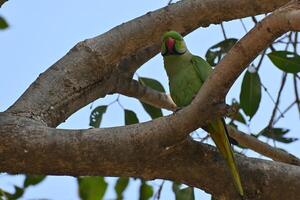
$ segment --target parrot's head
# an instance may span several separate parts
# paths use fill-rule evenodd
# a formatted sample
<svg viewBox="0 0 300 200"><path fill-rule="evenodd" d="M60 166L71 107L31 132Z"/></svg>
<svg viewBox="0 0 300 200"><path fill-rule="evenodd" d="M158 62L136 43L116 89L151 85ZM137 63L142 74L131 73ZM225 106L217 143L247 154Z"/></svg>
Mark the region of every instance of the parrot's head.
<svg viewBox="0 0 300 200"><path fill-rule="evenodd" d="M170 31L163 34L162 41L161 52L162 56L175 55L183 55L186 51L187 53L187 48L183 39L183 38L178 32L174 31Z"/></svg>

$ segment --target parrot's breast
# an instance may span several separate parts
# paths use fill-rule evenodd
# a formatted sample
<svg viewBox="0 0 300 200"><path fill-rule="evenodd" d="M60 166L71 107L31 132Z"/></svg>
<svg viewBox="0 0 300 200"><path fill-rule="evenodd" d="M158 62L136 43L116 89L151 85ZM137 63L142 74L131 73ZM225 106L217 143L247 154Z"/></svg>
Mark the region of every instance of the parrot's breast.
<svg viewBox="0 0 300 200"><path fill-rule="evenodd" d="M191 63L181 63L180 67L176 66L172 66L180 69L174 70L175 74L174 72L170 77L169 75L169 84L171 96L177 106L182 107L189 105L198 92L200 88L202 85L202 83L194 68Z"/></svg>

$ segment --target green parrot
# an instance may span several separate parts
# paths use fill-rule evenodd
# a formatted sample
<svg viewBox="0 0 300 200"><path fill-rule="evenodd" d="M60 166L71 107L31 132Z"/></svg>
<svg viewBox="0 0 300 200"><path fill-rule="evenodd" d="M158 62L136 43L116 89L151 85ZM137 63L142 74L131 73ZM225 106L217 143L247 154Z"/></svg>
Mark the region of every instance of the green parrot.
<svg viewBox="0 0 300 200"><path fill-rule="evenodd" d="M172 98L178 107L183 107L189 105L198 92L204 82L212 71L212 67L203 59L190 53L186 46L182 36L178 32L170 31L164 34L162 38L162 44L161 51L164 61L164 66L168 76L170 92ZM243 196L244 194L238 170L235 161L233 151L232 151L224 119L220 118L209 123L206 128L221 153L227 162L231 171L235 185L240 195Z"/></svg>

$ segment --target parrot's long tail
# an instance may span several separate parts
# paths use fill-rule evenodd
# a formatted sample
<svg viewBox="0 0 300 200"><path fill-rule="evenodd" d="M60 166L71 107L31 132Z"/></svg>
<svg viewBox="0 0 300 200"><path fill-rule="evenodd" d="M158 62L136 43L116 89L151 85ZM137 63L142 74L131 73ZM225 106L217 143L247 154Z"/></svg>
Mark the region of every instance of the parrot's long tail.
<svg viewBox="0 0 300 200"><path fill-rule="evenodd" d="M234 183L238 191L241 196L244 196L244 193L239 174L236 163L234 157L233 151L229 142L227 128L226 130L224 119L220 119L212 122L207 126L207 129L216 145L221 153L224 157L228 164L234 180Z"/></svg>

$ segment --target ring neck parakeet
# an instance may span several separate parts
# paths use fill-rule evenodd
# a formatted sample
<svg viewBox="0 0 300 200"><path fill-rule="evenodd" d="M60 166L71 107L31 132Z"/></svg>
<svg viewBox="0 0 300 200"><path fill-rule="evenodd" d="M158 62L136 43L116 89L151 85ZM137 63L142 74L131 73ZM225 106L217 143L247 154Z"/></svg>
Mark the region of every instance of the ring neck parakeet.
<svg viewBox="0 0 300 200"><path fill-rule="evenodd" d="M162 44L161 51L164 61L164 66L168 76L170 92L172 98L178 107L183 107L189 105L198 92L204 82L212 71L212 67L202 58L191 54L187 48L182 36L178 33L174 31L169 31L164 34L162 38ZM243 196L244 194L237 166L234 157L233 151L231 148L225 123L223 118L222 118L209 122L206 128L208 132L229 166L236 188L240 195Z"/></svg>

